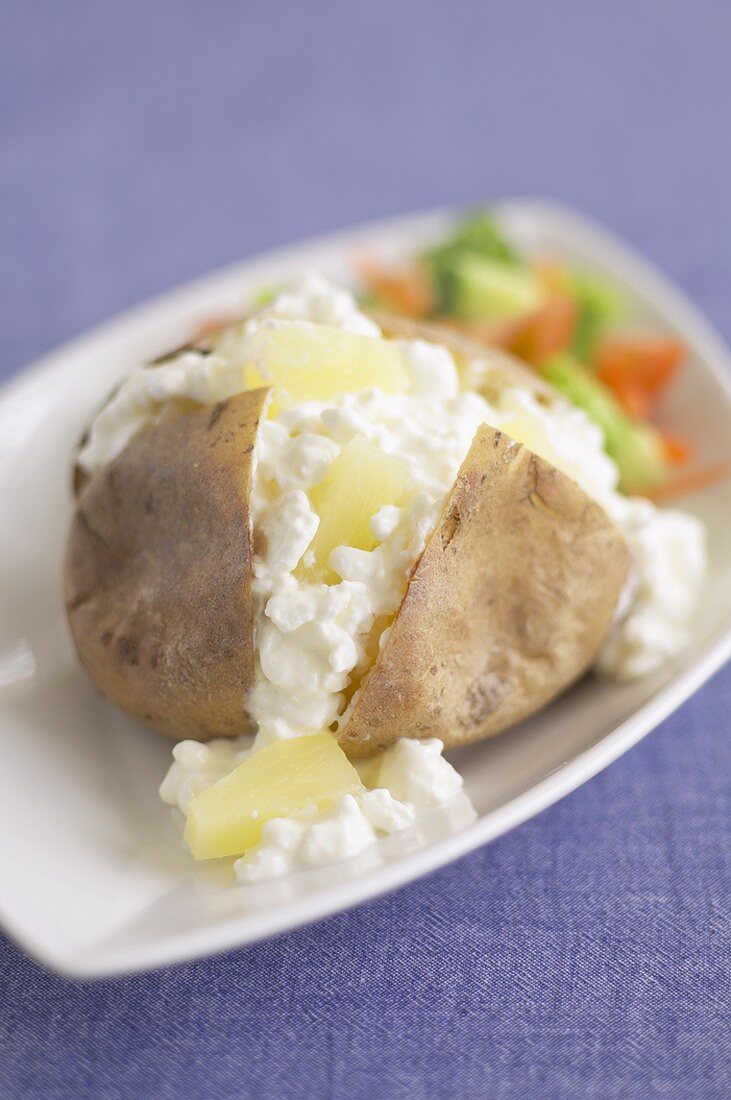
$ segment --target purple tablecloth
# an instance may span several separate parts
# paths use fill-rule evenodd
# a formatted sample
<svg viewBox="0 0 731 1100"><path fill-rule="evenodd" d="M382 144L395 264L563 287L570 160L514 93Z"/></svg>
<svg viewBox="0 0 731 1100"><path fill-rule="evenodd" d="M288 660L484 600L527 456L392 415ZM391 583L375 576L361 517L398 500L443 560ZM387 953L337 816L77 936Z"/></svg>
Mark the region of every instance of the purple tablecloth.
<svg viewBox="0 0 731 1100"><path fill-rule="evenodd" d="M30 0L5 6L0 47L0 371L7 376L66 337L169 285L261 249L368 218L440 204L525 193L558 197L599 217L658 261L731 337L731 284L729 111L731 10L723 4L670 2L455 4L428 2L209 4ZM729 851L731 672L727 669L638 748L562 803L483 850L388 898L256 947L157 974L83 986L49 975L0 938L0 1097L423 1098L723 1099L731 1094Z"/></svg>

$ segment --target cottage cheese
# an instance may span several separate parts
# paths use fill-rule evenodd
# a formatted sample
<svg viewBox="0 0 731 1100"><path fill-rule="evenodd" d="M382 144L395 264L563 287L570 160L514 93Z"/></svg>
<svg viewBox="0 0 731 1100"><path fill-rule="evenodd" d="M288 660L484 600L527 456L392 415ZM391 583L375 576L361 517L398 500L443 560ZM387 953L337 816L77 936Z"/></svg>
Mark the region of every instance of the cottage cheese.
<svg viewBox="0 0 731 1100"><path fill-rule="evenodd" d="M246 389L242 363L191 350L161 364L138 370L125 380L94 421L78 457L78 463L89 475L118 455L131 439L144 429L161 421L172 412L223 400Z"/></svg>
<svg viewBox="0 0 731 1100"><path fill-rule="evenodd" d="M443 744L437 740L413 741L402 739L384 753L371 787L365 786L355 794L346 795L330 810L321 812L312 807L290 817L272 819L263 826L260 843L233 864L237 879L243 883L251 883L350 858L371 847L381 838L408 829L421 813L449 806L462 791L462 778L442 756ZM173 750L174 761L160 789L161 799L186 814L192 798L223 777L255 751L251 737L217 739L205 745L191 741L180 742Z"/></svg>
<svg viewBox="0 0 731 1100"><path fill-rule="evenodd" d="M478 426L499 416L479 395L459 393L456 366L444 349L419 344L404 347L404 357L414 379L412 392L393 396L375 389L345 396L332 404L309 403L282 412L276 420L263 424L256 447L257 471L252 503L254 529L263 536L253 562L255 595L260 613L258 631L259 672L249 708L260 730L257 744L324 728L335 722L343 709L345 691L355 670L366 669L366 647L376 620L385 620L397 610L405 590L407 576L435 523L442 499L451 487ZM356 436L364 437L403 462L409 473L409 498L401 509L390 505L373 517L371 528L378 545L371 552L343 546L331 553L330 565L342 580L335 585L309 584L292 575L317 529L318 518L310 505L306 490L319 481L340 449Z"/></svg>
<svg viewBox="0 0 731 1100"><path fill-rule="evenodd" d="M704 573L703 529L695 519L678 511L659 511L647 501L626 499L617 492L618 469L604 451L601 431L580 411L559 400L547 406L521 387L506 389L492 405L474 391L461 391L456 365L448 350L418 340L400 344L410 383L407 393L392 395L371 388L327 403L311 402L285 410L261 425L255 452L255 482L252 496L257 662L256 680L249 706L259 730L256 739L178 745L160 795L185 812L191 798L268 742L333 726L342 718L348 686L368 667L367 647L396 611L404 594L408 571L421 553L478 426L486 422L514 437L567 473L604 507L626 536L635 563L616 626L598 658L597 668L620 679L646 675L682 647ZM93 424L79 461L90 474L113 458L139 431L179 410L225 399L245 388L245 371L259 327L285 319L324 324L367 335L379 336L379 328L359 311L352 296L314 275L280 296L260 315L225 332L209 354L191 351L129 377ZM353 855L384 835L407 826L420 806L441 805L458 791L462 780L441 755L441 743L401 741L385 754L377 787L345 798L325 816L309 812L297 818L266 823L260 846L235 864L241 881L250 881ZM341 580L333 585L303 583L294 573L300 560L305 562L319 521L307 492L324 478L344 444L361 435L404 463L410 476L404 506L383 508L370 522L376 545L370 552L342 546L332 553L329 564Z"/></svg>
<svg viewBox="0 0 731 1100"><path fill-rule="evenodd" d="M662 510L639 498L629 499L617 495L605 502L606 509L624 533L634 557L634 572L630 579L629 599L625 601L624 612L601 650L597 662L597 670L616 679L632 680L655 672L680 651L687 642L689 626L699 601L706 567L705 528L695 517L675 509Z"/></svg>
<svg viewBox="0 0 731 1100"><path fill-rule="evenodd" d="M159 789L159 795L164 802L177 807L186 816L191 801L194 797L227 775L247 759L251 752L251 737L222 738L206 743L190 740L178 742L172 750L173 761Z"/></svg>

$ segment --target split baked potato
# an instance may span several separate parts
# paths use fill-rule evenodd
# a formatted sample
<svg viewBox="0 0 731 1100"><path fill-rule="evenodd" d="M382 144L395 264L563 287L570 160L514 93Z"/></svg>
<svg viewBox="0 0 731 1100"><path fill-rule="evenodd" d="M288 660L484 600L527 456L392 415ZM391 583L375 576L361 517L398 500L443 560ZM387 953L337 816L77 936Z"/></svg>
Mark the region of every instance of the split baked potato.
<svg viewBox="0 0 731 1100"><path fill-rule="evenodd" d="M485 425L476 434L421 557L415 564L385 644L361 680L336 735L350 757L370 756L402 737L438 737L450 748L495 734L544 706L588 669L611 626L631 562L626 542L604 511L569 477L501 432ZM256 628L252 587L253 535L250 506L257 432L270 396L264 386L177 415L142 432L91 477L79 475L65 568L65 596L69 622L81 662L102 692L137 719L175 738L207 739L241 734L252 729L246 703L255 681ZM508 357L482 367L479 385L486 391L510 381L532 388L545 402L556 399L551 391ZM470 347L440 333L456 355L469 360ZM416 336L434 338L423 326Z"/></svg>

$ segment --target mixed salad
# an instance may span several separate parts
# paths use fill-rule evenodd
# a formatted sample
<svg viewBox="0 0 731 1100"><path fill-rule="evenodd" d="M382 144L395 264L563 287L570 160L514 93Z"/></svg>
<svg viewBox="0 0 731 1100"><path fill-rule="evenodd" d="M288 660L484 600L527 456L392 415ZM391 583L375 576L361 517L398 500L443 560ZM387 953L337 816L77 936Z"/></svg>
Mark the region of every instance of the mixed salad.
<svg viewBox="0 0 731 1100"><path fill-rule="evenodd" d="M620 489L664 502L702 488L718 479L724 473L719 465L697 467L691 443L664 430L657 418L660 399L679 371L686 355L683 343L673 335L635 331L630 327L626 303L616 286L598 276L573 269L556 257L527 258L519 254L487 213L478 212L466 217L449 238L395 265L383 263L374 253L355 258L364 303L416 319L437 320L489 346L508 350L530 365L601 427L607 452L620 469Z"/></svg>

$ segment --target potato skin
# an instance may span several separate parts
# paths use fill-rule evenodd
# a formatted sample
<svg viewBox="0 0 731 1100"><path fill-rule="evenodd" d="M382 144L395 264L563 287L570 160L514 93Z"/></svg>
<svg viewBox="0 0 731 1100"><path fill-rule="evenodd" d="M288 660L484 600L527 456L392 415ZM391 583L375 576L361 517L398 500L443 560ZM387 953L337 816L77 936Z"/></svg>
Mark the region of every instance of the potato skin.
<svg viewBox="0 0 731 1100"><path fill-rule="evenodd" d="M538 710L577 679L591 663L609 629L631 562L626 542L601 507L590 499L571 479L499 431L483 426L478 430L439 521L414 572L384 648L338 736L341 745L351 758L373 755L400 737L441 738L449 748L491 736Z"/></svg>
<svg viewBox="0 0 731 1100"><path fill-rule="evenodd" d="M69 534L64 581L67 615L80 660L100 689L129 714L173 737L199 739L240 734L252 729L244 706L254 678L253 614L251 588L252 546L249 500L253 478L253 448L268 389L245 392L217 405L204 407L159 425L132 440L119 456L96 473L81 489Z"/></svg>

